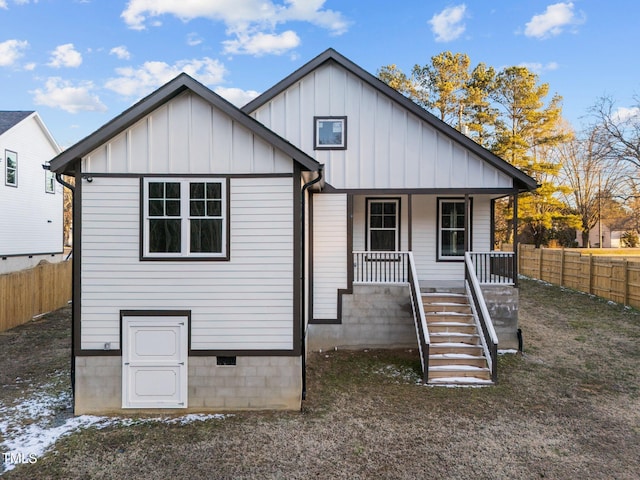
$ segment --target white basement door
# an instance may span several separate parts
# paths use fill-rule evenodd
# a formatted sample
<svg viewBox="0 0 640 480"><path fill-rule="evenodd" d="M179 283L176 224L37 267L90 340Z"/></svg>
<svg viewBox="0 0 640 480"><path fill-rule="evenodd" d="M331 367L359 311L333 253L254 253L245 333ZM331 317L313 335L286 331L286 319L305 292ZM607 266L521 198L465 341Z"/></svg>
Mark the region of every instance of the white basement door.
<svg viewBox="0 0 640 480"><path fill-rule="evenodd" d="M176 316L123 316L123 333L122 408L187 408L187 392L188 322L186 317Z"/></svg>

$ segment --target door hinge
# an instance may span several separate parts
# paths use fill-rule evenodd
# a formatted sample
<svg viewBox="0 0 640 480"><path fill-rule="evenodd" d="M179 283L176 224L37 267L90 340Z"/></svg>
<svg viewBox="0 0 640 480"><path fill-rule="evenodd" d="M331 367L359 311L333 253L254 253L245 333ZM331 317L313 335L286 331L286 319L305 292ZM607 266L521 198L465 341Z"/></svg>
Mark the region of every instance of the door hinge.
<svg viewBox="0 0 640 480"><path fill-rule="evenodd" d="M130 364L129 362L124 362L125 367L126 366Z"/></svg>
<svg viewBox="0 0 640 480"><path fill-rule="evenodd" d="M179 364L184 366L185 364L185 362L179 362Z"/></svg>

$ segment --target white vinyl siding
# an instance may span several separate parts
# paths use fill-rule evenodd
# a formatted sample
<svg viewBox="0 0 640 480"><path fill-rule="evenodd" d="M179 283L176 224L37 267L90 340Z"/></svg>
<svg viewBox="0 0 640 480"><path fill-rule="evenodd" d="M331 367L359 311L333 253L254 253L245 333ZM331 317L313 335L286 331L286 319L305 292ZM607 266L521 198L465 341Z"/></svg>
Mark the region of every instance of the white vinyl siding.
<svg viewBox="0 0 640 480"><path fill-rule="evenodd" d="M212 171L217 174L274 173L293 173L293 164L291 159L246 128L234 121L226 114L191 92L185 92L159 108L92 152L83 159L83 172L124 174L129 173L150 173L179 175L184 174L197 174L210 175Z"/></svg>
<svg viewBox="0 0 640 480"><path fill-rule="evenodd" d="M464 275L464 267L463 262L438 262L436 258L437 226L437 219L438 209L436 196L414 195L412 207L413 220L412 231L412 246L420 280L429 282L440 281L455 281L462 282ZM490 251L491 247L490 231L491 221L490 196L473 195L472 212L472 251L483 252Z"/></svg>
<svg viewBox="0 0 640 480"><path fill-rule="evenodd" d="M230 262L153 261L144 263L139 260L140 198L140 182L138 178L94 177L92 182L82 181L82 315L81 345L83 349L102 349L108 341L112 349L120 349L119 310L192 310L191 349L232 350L276 350L293 348L293 221L293 177L266 177L232 178L230 182Z"/></svg>
<svg viewBox="0 0 640 480"><path fill-rule="evenodd" d="M343 289L347 287L347 255L351 253L347 251L347 196L343 194L321 194L313 196L313 319L337 319L337 307L338 289Z"/></svg>
<svg viewBox="0 0 640 480"><path fill-rule="evenodd" d="M512 179L424 121L339 66L329 63L320 67L252 113L256 119L306 152L312 152L318 162L325 165L325 181L337 189L349 188L512 188ZM314 116L348 116L347 150L314 150Z"/></svg>
<svg viewBox="0 0 640 480"><path fill-rule="evenodd" d="M46 174L42 166L48 162L59 153L59 149L49 135L38 116L34 113L0 135L0 204L3 208L0 217L0 256L7 256L52 253L61 253L63 249L63 187L55 181L53 194L45 192L45 182ZM18 161L17 186L5 186L6 165L5 150L16 152Z"/></svg>

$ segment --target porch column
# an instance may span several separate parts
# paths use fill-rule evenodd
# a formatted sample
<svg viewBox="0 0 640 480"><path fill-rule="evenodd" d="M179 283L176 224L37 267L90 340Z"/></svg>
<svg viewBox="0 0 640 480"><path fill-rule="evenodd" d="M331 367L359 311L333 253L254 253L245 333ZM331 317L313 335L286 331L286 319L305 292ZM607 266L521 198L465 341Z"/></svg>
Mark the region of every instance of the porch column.
<svg viewBox="0 0 640 480"><path fill-rule="evenodd" d="M470 251L471 240L470 237L471 232L470 203L470 199L469 194L465 194L465 224L464 247L464 251L466 252Z"/></svg>
<svg viewBox="0 0 640 480"><path fill-rule="evenodd" d="M516 288L518 285L518 241L517 237L518 229L518 192L516 189L513 195L513 242L514 264L514 281Z"/></svg>

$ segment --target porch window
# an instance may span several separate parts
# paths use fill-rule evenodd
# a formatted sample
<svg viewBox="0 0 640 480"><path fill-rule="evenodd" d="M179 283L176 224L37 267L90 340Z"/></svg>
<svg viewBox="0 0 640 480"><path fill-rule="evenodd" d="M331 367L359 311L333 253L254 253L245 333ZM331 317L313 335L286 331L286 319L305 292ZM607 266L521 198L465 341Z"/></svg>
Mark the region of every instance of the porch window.
<svg viewBox="0 0 640 480"><path fill-rule="evenodd" d="M314 149L346 149L347 117L314 117Z"/></svg>
<svg viewBox="0 0 640 480"><path fill-rule="evenodd" d="M367 242L367 249L370 251L398 251L399 241L399 199L367 199L367 217L368 221Z"/></svg>
<svg viewBox="0 0 640 480"><path fill-rule="evenodd" d="M465 248L466 222L465 199L438 199L438 260L461 260L464 258Z"/></svg>
<svg viewBox="0 0 640 480"><path fill-rule="evenodd" d="M211 258L224 258L226 254L226 218L228 217L226 195L226 182L220 179L154 179L144 179L143 185L144 191L144 219L143 232L144 258L180 258L188 257Z"/></svg>
<svg viewBox="0 0 640 480"><path fill-rule="evenodd" d="M18 155L16 152L5 150L5 157L6 161L5 172L5 185L10 186L17 187L17 179L18 159Z"/></svg>

